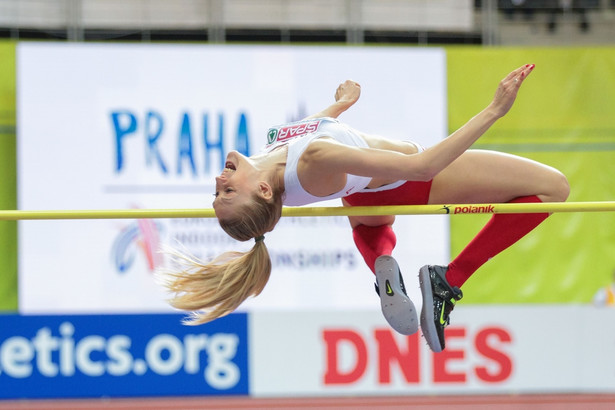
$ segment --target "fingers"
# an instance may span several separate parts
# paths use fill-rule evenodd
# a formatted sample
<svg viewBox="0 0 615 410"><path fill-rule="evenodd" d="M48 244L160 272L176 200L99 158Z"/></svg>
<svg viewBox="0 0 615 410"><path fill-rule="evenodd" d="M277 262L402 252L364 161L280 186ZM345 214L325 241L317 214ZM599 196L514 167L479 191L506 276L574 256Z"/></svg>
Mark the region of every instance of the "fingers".
<svg viewBox="0 0 615 410"><path fill-rule="evenodd" d="M512 72L505 78L504 82L512 82L518 88L527 77L531 73L535 67L535 64L527 64L521 67L520 67Z"/></svg>
<svg viewBox="0 0 615 410"><path fill-rule="evenodd" d="M350 92L354 89L358 89L360 92L360 86L358 83L351 80L346 80L346 81L338 86L337 93L340 94L344 92Z"/></svg>
<svg viewBox="0 0 615 410"><path fill-rule="evenodd" d="M515 82L519 85L522 83L533 70L535 68L535 64L526 64L522 69L520 73L516 79L515 77Z"/></svg>
<svg viewBox="0 0 615 410"><path fill-rule="evenodd" d="M347 80L341 85L350 86L355 86L360 87L360 84L352 80Z"/></svg>
<svg viewBox="0 0 615 410"><path fill-rule="evenodd" d="M354 81L350 80L346 80L346 81L342 83L338 86L338 90L342 90L352 88L360 88L360 84Z"/></svg>
<svg viewBox="0 0 615 410"><path fill-rule="evenodd" d="M514 70L507 75L503 80L504 82L512 80L522 71L525 66L523 66Z"/></svg>
<svg viewBox="0 0 615 410"><path fill-rule="evenodd" d="M503 79L498 86L493 100L491 106L499 116L505 115L511 108L516 98L520 86L527 77L533 70L535 66L534 64L527 64L514 70Z"/></svg>
<svg viewBox="0 0 615 410"><path fill-rule="evenodd" d="M361 86L357 82L350 80L346 80L345 82L341 83L338 87L336 91L335 96L336 101L345 96L352 96L352 98L356 100L360 94L361 90Z"/></svg>

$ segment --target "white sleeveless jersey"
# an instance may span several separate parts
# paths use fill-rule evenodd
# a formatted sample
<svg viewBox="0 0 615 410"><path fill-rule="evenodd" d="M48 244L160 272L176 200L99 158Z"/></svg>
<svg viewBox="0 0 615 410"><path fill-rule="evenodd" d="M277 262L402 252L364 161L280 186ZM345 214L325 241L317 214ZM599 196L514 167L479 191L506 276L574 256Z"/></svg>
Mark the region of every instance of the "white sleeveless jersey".
<svg viewBox="0 0 615 410"><path fill-rule="evenodd" d="M288 153L284 177L285 190L284 205L291 206L298 206L326 200L342 198L357 192L372 192L396 188L406 181L401 181L375 189L366 189L372 178L348 174L345 186L339 191L328 196L320 197L312 195L303 189L298 178L297 167L301 156L311 142L318 138L329 137L340 143L350 146L368 148L367 144L364 139L349 127L332 118L315 118L286 124L270 128L267 135L267 145L263 148L266 153L284 145L288 145Z"/></svg>

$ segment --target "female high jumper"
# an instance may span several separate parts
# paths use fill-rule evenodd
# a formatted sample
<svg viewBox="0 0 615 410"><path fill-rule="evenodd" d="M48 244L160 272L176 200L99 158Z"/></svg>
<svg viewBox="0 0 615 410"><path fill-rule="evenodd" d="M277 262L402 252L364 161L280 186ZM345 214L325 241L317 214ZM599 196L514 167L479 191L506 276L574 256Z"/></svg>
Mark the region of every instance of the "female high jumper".
<svg viewBox="0 0 615 410"><path fill-rule="evenodd" d="M180 254L182 269L167 276L166 285L175 294L169 302L175 307L192 312L191 324L204 323L234 311L247 297L258 295L267 283L271 270L271 263L263 235L273 230L280 218L283 205L296 206L337 198L346 206L424 205L429 204L561 202L568 198L569 187L566 177L555 169L531 160L499 152L469 149L495 122L509 111L523 82L534 69L534 65L527 64L513 71L500 82L489 105L447 138L426 149L412 142L403 142L365 134L337 121L337 117L359 100L361 88L355 81L346 81L338 87L333 105L301 121L271 128L267 134L268 142L262 152L248 158L233 150L228 154L224 170L216 179L214 210L221 226L230 236L239 241L256 240L249 252L226 252L212 261L204 262ZM481 265L519 240L548 217L547 213L495 214L458 256L446 266L428 265L420 269L419 278L423 300L419 324L428 344L435 353L445 348L444 331L455 303L462 298L461 287ZM414 334L418 329L418 318L415 307L406 294L399 267L391 255L397 241L392 227L396 216L349 216L355 243L370 269L374 272L383 314L393 328L403 334Z"/></svg>

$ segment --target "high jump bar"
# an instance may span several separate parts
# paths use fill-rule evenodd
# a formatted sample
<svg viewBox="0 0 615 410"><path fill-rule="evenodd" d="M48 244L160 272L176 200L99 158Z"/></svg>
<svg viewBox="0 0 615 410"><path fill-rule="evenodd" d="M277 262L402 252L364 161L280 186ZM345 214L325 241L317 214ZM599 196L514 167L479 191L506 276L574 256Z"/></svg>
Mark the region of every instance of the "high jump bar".
<svg viewBox="0 0 615 410"><path fill-rule="evenodd" d="M424 205L385 206L327 207L285 207L282 211L282 216L287 217L346 216L414 215L447 215L535 213L576 212L610 212L615 211L615 201L604 201L600 202L557 202L535 203L503 203L481 204ZM155 219L178 218L211 218L215 217L214 209L209 208L201 209L122 209L100 210L0 210L0 220L66 220L89 219Z"/></svg>

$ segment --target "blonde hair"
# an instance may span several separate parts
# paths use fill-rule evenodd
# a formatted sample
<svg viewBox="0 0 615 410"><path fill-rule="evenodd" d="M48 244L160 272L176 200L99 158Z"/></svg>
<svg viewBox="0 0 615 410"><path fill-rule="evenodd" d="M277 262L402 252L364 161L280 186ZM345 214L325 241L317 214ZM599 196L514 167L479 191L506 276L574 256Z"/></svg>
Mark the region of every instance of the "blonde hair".
<svg viewBox="0 0 615 410"><path fill-rule="evenodd" d="M183 323L195 325L205 323L233 312L249 297L259 295L268 281L271 271L271 262L268 250L263 239L264 233L272 230L281 216L282 204L282 193L277 193L270 202L255 194L250 202L230 220L219 220L220 226L233 238L240 241L245 241L255 238L255 244L249 252L226 252L209 262L205 263L192 256L176 251L169 252L180 268L180 272L162 271L163 284L175 295L168 301L174 308L190 311L191 315Z"/></svg>

